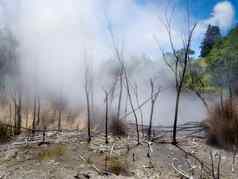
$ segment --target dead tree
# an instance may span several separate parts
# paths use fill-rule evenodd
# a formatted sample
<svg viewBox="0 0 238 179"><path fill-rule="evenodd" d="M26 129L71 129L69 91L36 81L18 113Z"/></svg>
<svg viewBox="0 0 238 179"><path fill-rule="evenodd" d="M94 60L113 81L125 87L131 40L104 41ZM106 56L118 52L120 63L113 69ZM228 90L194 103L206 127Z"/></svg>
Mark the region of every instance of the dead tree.
<svg viewBox="0 0 238 179"><path fill-rule="evenodd" d="M19 135L21 131L22 117L21 113L22 109L22 97L20 93L18 99L18 103L17 118L17 122L18 120L17 124L17 128Z"/></svg>
<svg viewBox="0 0 238 179"><path fill-rule="evenodd" d="M159 94L159 92L154 95L154 83L152 79L150 80L151 92L151 104L150 119L148 131L148 139L151 140L151 135L152 125L154 110L154 106L157 98Z"/></svg>
<svg viewBox="0 0 238 179"><path fill-rule="evenodd" d="M112 43L114 52L122 70L122 73L124 77L125 82L125 86L127 93L127 94L131 109L132 109L136 125L137 140L137 144L140 144L140 136L139 132L138 119L135 108L133 102L132 96L130 88L130 84L127 72L126 66L124 62L122 53L118 46L117 47L113 32L111 28L108 29L111 36Z"/></svg>
<svg viewBox="0 0 238 179"><path fill-rule="evenodd" d="M108 144L108 108L109 110L108 105L109 100L108 99L109 95L107 91L105 90L104 89L105 97L105 143Z"/></svg>
<svg viewBox="0 0 238 179"><path fill-rule="evenodd" d="M9 103L9 116L10 124L12 124L12 106L10 101Z"/></svg>
<svg viewBox="0 0 238 179"><path fill-rule="evenodd" d="M174 58L175 62L172 64L168 62L166 55L162 49L162 53L164 60L168 66L172 71L173 72L175 77L176 91L175 109L174 118L173 131L172 140L172 144L176 145L177 143L176 137L177 135L177 130L178 114L180 103L180 101L182 90L184 86L185 76L187 72L189 60L191 59L190 56L191 48L190 50L191 45L192 37L197 24L195 24L191 26L190 23L190 12L189 7L188 5L187 12L187 22L186 26L188 27L187 32L185 35L185 37L182 42L183 42L183 46L181 51L176 50L172 32L173 32L172 25L172 14L168 17L166 14L166 19L164 25L167 32L169 38L169 42L172 53L172 57Z"/></svg>
<svg viewBox="0 0 238 179"><path fill-rule="evenodd" d="M41 105L40 96L38 96L37 99L37 104L38 102L37 107L37 125L41 124L40 123L40 117L41 109Z"/></svg>
<svg viewBox="0 0 238 179"><path fill-rule="evenodd" d="M119 96L118 100L117 115L117 120L120 120L120 114L121 108L121 104L123 92L123 70L121 67L119 74Z"/></svg>
<svg viewBox="0 0 238 179"><path fill-rule="evenodd" d="M26 108L25 113L26 119L25 123L25 127L28 128L29 116L29 112L28 108Z"/></svg>
<svg viewBox="0 0 238 179"><path fill-rule="evenodd" d="M32 133L34 134L36 127L36 112L37 100L36 96L34 96L33 107L33 115L32 128Z"/></svg>
<svg viewBox="0 0 238 179"><path fill-rule="evenodd" d="M88 137L88 143L92 142L91 141L91 117L90 102L90 97L89 82L89 71L88 67L86 67L85 74L85 86L84 84L86 98L87 114L87 121Z"/></svg>
<svg viewBox="0 0 238 179"><path fill-rule="evenodd" d="M60 109L58 112L58 131L61 131L61 127L62 117L62 111Z"/></svg>
<svg viewBox="0 0 238 179"><path fill-rule="evenodd" d="M64 108L65 110L65 105L66 105L62 95L62 89L60 89L60 91L56 101L56 109L58 113L58 131L61 131L62 127L62 115Z"/></svg>
<svg viewBox="0 0 238 179"><path fill-rule="evenodd" d="M139 96L138 91L138 87L135 83L134 87L135 85L134 90L134 92L136 99L137 106L139 109L141 121L141 127L143 138L144 136L144 124L143 117L144 119L143 114L143 112L141 106L140 108ZM124 112L127 113L127 111Z"/></svg>

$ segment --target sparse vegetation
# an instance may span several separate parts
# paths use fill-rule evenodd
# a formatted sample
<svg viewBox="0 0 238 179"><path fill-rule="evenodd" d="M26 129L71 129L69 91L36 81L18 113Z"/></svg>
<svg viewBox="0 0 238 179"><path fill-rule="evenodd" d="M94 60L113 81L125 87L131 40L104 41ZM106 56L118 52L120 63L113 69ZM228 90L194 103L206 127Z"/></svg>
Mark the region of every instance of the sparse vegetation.
<svg viewBox="0 0 238 179"><path fill-rule="evenodd" d="M233 99L233 100L232 104L230 100L226 100L223 105L219 104L216 105L213 110L209 113L208 118L206 122L207 126L207 133L208 143L214 145L224 148L229 149L233 149L233 146L238 147L238 114L237 101Z"/></svg>
<svg viewBox="0 0 238 179"><path fill-rule="evenodd" d="M119 175L128 176L129 174L129 170L127 160L125 157L114 157L116 156L108 158L107 159L107 169L108 171L117 175Z"/></svg>
<svg viewBox="0 0 238 179"><path fill-rule="evenodd" d="M4 125L0 123L0 143L3 143L8 141L13 135L13 128L6 125Z"/></svg>
<svg viewBox="0 0 238 179"><path fill-rule="evenodd" d="M66 151L67 147L65 145L61 144L54 146L49 146L48 148L44 149L40 152L38 156L39 158L39 160L49 160L56 159L64 155Z"/></svg>
<svg viewBox="0 0 238 179"><path fill-rule="evenodd" d="M110 132L111 132L113 136L124 137L128 135L128 127L125 121L114 119L112 119L110 125Z"/></svg>

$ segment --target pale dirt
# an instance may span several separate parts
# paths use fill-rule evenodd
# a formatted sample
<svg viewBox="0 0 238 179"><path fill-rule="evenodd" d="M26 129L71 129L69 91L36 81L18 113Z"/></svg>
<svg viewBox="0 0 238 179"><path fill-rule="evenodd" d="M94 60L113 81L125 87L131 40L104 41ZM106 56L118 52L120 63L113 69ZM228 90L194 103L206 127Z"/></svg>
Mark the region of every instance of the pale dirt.
<svg viewBox="0 0 238 179"><path fill-rule="evenodd" d="M170 144L166 144L156 143L162 140L167 142L168 136L153 143L152 146L151 160L147 157L148 147L145 141L140 145L136 145L136 141L134 137L118 139L110 137L109 144L104 144L104 134L98 134L93 137L91 144L86 143L87 139L86 131L77 131L79 132L59 133L48 133L47 139L51 143L48 145L28 144L24 143L24 137L20 136L12 141L5 144L0 145L0 179L83 179L87 178L104 179L118 179L122 178L140 179L144 178L153 179L170 179L183 178L175 170L172 165L174 160L176 168L180 168L188 175L192 175L188 162L190 162L194 172L194 178L199 178L201 171L200 169L201 165L194 159L188 156L176 147ZM212 148L206 145L204 140L196 138L179 136L180 145L185 150L192 153L204 162L206 166L211 167L211 163L209 151L212 150L215 160L215 167L218 161L217 156L221 152L221 179L234 179L238 178L238 162L236 162L234 173L232 170L232 154L224 151ZM105 157L111 158L116 157L122 162L122 168L120 175L113 174L105 166ZM63 146L63 152L44 159L40 158L40 153ZM210 178L206 174L204 173L204 178ZM97 173L98 169L102 174Z"/></svg>

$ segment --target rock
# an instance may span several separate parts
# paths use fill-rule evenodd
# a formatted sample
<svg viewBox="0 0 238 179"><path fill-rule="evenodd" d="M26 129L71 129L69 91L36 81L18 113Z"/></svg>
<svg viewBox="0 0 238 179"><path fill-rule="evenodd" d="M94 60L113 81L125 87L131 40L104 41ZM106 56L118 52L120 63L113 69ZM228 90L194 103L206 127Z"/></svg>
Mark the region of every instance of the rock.
<svg viewBox="0 0 238 179"><path fill-rule="evenodd" d="M10 160L17 157L17 150L13 149L14 150L10 150L6 152L4 159L4 160L8 161L6 160Z"/></svg>
<svg viewBox="0 0 238 179"><path fill-rule="evenodd" d="M99 175L95 172L93 171L88 170L90 171L84 171L79 173L77 177L79 177L81 179L90 179L93 178L91 179L95 178L97 178L95 177Z"/></svg>
<svg viewBox="0 0 238 179"><path fill-rule="evenodd" d="M0 169L0 179L5 179L7 177L7 173L3 170Z"/></svg>

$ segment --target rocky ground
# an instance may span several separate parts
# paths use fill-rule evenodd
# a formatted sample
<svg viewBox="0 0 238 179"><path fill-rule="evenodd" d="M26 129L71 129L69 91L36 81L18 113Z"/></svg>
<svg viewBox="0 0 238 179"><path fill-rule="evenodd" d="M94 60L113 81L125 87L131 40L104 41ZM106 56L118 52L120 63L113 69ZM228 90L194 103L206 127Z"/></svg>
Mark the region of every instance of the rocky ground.
<svg viewBox="0 0 238 179"><path fill-rule="evenodd" d="M94 134L91 144L87 144L86 131L75 131L73 132L51 132L47 133L46 141L50 144L44 144L39 146L39 142L43 139L40 134L35 136L34 139L28 139L23 135L19 136L15 139L7 143L0 145L0 179L83 179L92 178L99 179L104 178L108 179L125 178L133 178L137 179L146 178L159 178L163 179L184 178L212 178L212 164L211 155L213 159L214 172L217 173L217 166L220 157L220 178L234 179L238 178L238 163L232 168L233 155L231 153L209 147L205 143L204 139L200 139L195 137L191 137L179 136L179 147L168 144L169 136L161 136L151 143L144 140L138 146L136 140L133 136L124 138L109 137L109 144L105 144L104 134Z"/></svg>

